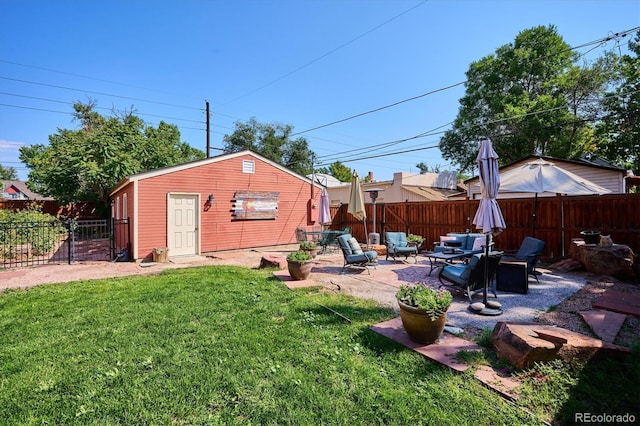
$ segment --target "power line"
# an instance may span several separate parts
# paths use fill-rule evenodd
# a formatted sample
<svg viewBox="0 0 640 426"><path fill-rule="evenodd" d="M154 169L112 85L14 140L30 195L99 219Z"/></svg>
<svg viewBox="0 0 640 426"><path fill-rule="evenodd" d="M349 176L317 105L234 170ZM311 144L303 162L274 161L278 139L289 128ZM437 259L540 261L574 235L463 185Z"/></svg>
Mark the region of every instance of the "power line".
<svg viewBox="0 0 640 426"><path fill-rule="evenodd" d="M291 136L298 135L346 121L386 109L407 102L414 100L458 86L467 83L468 79L464 81L435 90L391 104L342 119L338 120L306 130L292 134ZM617 38L624 37L629 33L633 32L640 29L640 27L636 27L631 29L616 33L613 35L599 39L574 47L568 47L568 51L574 50L592 45L601 45L606 42ZM592 49L581 55L582 56L591 51ZM539 59L543 60L545 57Z"/></svg>
<svg viewBox="0 0 640 426"><path fill-rule="evenodd" d="M461 82L448 86L428 92L387 105L342 119L338 120L319 126L306 130L292 134L291 136L295 136L315 130L333 125L369 114L383 110L389 108L411 101L436 93L464 84L466 82Z"/></svg>
<svg viewBox="0 0 640 426"><path fill-rule="evenodd" d="M39 97L25 95L21 95L12 93L4 92L0 92L0 95L4 95L25 98L29 99L40 100L48 102L59 103L69 105L74 105L75 103L73 102L57 100ZM143 113L136 112L136 115L151 116L149 117L163 118L171 120L175 120L196 123L200 124L204 124L206 122L196 120L179 118ZM95 109L99 109L104 110L111 111L114 110L106 107L102 107L94 106Z"/></svg>
<svg viewBox="0 0 640 426"><path fill-rule="evenodd" d="M203 109L194 107L174 104L144 99L106 93L73 88L62 86L19 79L12 78L0 76L0 80L1 79L48 87L81 92L86 93L95 94L105 96L118 98L143 102L174 107L200 111L203 111Z"/></svg>
<svg viewBox="0 0 640 426"><path fill-rule="evenodd" d="M200 98L192 97L187 96L183 94L178 94L150 88L105 79L101 79L93 77L57 70L31 65L14 62L0 59L0 62L13 65L39 70L80 78L101 82L113 84L121 86L146 90L169 95L174 96L188 97L193 99L197 99L201 100Z"/></svg>
<svg viewBox="0 0 640 426"><path fill-rule="evenodd" d="M66 111L60 111L42 108L31 107L1 103L0 102L0 106L10 107L15 108L33 110L53 113L64 114L73 116L74 113ZM203 128L197 128L185 126L178 126L179 128L193 130L202 131L206 130ZM149 125L157 125L160 123L146 123ZM200 121L196 123L201 123ZM149 115L151 114L146 114Z"/></svg>

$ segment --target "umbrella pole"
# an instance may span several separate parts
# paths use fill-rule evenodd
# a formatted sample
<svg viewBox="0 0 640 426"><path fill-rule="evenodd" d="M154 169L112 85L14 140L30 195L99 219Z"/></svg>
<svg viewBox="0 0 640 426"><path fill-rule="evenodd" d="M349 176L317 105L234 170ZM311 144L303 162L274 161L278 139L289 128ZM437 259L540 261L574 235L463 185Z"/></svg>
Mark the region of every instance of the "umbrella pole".
<svg viewBox="0 0 640 426"><path fill-rule="evenodd" d="M503 314L500 302L493 302L490 304L487 299L489 276L488 270L489 264L489 233L486 234L486 239L484 257L484 272L483 305L482 309L478 310L472 309L470 304L469 310L474 313L481 315L488 316L495 316Z"/></svg>
<svg viewBox="0 0 640 426"><path fill-rule="evenodd" d="M484 270L484 287L483 302L486 307L487 303L488 283L488 269L489 263L488 259L489 253L489 235L487 232L486 237L485 250L485 254L484 263L485 261Z"/></svg>
<svg viewBox="0 0 640 426"><path fill-rule="evenodd" d="M538 197L538 193L536 191L534 198L534 205L532 221L532 237L536 238L535 237L536 220L537 216Z"/></svg>

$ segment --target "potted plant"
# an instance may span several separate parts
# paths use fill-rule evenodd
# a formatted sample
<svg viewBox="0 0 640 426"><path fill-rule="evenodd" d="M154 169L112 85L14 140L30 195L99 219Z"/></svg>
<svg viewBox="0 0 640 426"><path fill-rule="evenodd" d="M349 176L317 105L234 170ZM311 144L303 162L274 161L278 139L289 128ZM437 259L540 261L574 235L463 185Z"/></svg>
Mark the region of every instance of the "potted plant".
<svg viewBox="0 0 640 426"><path fill-rule="evenodd" d="M299 250L289 254L287 257L287 261L288 269L290 276L295 280L304 280L308 278L310 274L312 266L312 260L311 256L309 252L305 250Z"/></svg>
<svg viewBox="0 0 640 426"><path fill-rule="evenodd" d="M423 242L424 242L425 238L419 235L411 234L410 233L407 237L407 242L409 246L413 246L420 247Z"/></svg>
<svg viewBox="0 0 640 426"><path fill-rule="evenodd" d="M585 244L598 244L599 242L600 235L600 231L596 229L593 229L589 230L584 230L579 233L583 237Z"/></svg>
<svg viewBox="0 0 640 426"><path fill-rule="evenodd" d="M319 248L315 242L313 241L301 241L300 243L299 250L301 250L308 251L311 257L311 258L315 258L319 250Z"/></svg>
<svg viewBox="0 0 640 426"><path fill-rule="evenodd" d="M396 294L396 298L398 302L400 310L400 314L404 329L412 340L419 343L431 344L437 341L443 330L446 323L446 313L452 302L452 294L443 287L435 288L424 282L413 283L402 284Z"/></svg>

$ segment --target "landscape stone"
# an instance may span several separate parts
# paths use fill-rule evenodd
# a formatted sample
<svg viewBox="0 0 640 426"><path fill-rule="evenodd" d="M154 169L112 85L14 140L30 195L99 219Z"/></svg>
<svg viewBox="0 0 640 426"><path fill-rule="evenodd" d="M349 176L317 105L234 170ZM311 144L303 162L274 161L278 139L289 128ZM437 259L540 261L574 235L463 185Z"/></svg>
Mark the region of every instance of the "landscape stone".
<svg viewBox="0 0 640 426"><path fill-rule="evenodd" d="M579 261L584 267L588 271L598 275L608 275L622 280L635 281L634 263L636 256L629 246L618 244L614 244L610 247L603 247L596 245L585 244L583 239L574 239L569 249L569 256L573 259Z"/></svg>
<svg viewBox="0 0 640 426"><path fill-rule="evenodd" d="M287 269L287 262L285 258L279 256L271 255L263 255L260 261L259 269L268 268L273 268L273 267L281 269Z"/></svg>
<svg viewBox="0 0 640 426"><path fill-rule="evenodd" d="M627 348L615 345L584 335L554 326L531 324L521 324L498 322L492 333L492 340L499 358L509 362L518 368L530 368L537 362L546 362L559 359L566 363L577 361L585 362L595 357L605 356L610 357L621 357L626 355L631 351Z"/></svg>

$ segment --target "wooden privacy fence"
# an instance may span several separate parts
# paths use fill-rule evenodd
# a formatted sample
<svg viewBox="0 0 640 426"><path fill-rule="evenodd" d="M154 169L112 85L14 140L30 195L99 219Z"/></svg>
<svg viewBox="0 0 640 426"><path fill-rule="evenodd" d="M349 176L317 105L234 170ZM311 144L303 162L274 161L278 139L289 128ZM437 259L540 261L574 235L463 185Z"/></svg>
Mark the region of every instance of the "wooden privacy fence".
<svg viewBox="0 0 640 426"><path fill-rule="evenodd" d="M494 239L498 250L517 250L525 236L533 236L545 241L544 260L556 260L567 256L573 238L580 238L580 231L597 229L604 235L611 235L614 243L628 245L636 254L640 253L640 194L614 194L599 196L570 196L538 197L534 228L534 197L526 198L498 199L498 203L503 213L508 228ZM472 222L479 204L479 200L456 200L450 201L389 203L376 203L376 232L380 233L383 244L385 231L399 231L425 236L427 250L440 236L450 232L477 232ZM365 225L347 212L347 204L332 208L332 229L350 228L352 234L360 241L366 241ZM373 204L366 204L367 232L372 232Z"/></svg>

